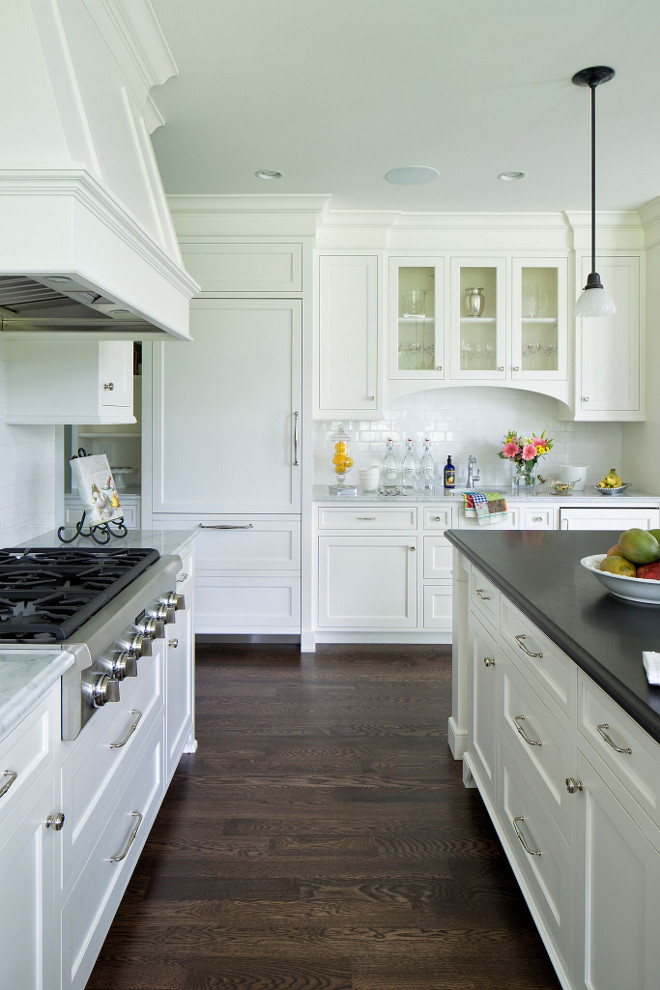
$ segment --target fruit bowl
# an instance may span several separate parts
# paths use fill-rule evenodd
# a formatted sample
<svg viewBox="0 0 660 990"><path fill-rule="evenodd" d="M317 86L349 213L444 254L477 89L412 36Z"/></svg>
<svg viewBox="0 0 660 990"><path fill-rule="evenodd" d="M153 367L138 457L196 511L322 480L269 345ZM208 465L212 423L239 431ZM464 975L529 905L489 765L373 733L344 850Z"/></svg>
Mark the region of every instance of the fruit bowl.
<svg viewBox="0 0 660 990"><path fill-rule="evenodd" d="M598 554L582 558L580 562L582 566L596 577L607 589L614 596L628 601L647 604L660 605L660 581L645 578L629 577L599 570L599 564L607 554Z"/></svg>
<svg viewBox="0 0 660 990"><path fill-rule="evenodd" d="M606 488L602 487L594 486L596 491L603 495L614 495L619 494L624 491L629 487L630 487L631 483L624 483L620 486L610 488Z"/></svg>

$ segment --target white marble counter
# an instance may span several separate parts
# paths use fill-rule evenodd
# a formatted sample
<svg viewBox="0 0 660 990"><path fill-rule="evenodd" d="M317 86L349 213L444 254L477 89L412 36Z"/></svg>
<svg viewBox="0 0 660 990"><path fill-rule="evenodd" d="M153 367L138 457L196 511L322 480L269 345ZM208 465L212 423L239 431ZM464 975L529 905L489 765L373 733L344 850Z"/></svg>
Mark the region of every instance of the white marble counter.
<svg viewBox="0 0 660 990"><path fill-rule="evenodd" d="M604 507L622 504L633 505L639 504L660 506L660 496L650 494L630 488L617 495L601 495L594 488L555 495L549 491L538 494L513 494L510 488L503 488L480 483L476 490L486 492L500 492L505 499L508 505L527 503L531 500L537 501L542 499L553 502ZM316 502L325 501L335 504L353 504L357 502L376 502L387 504L399 501L434 502L450 500L462 505L464 501L462 492L467 490L466 486L457 486L451 494L445 494L442 488L432 494L413 491L396 495L385 495L378 492L365 492L358 488L357 495L333 495L329 493L327 485L314 485L313 497Z"/></svg>
<svg viewBox="0 0 660 990"><path fill-rule="evenodd" d="M31 711L49 689L61 678L63 674L74 662L74 656L57 648L38 648L31 650L29 646L15 646L7 645L0 647L0 737L16 725L24 715Z"/></svg>
<svg viewBox="0 0 660 990"><path fill-rule="evenodd" d="M194 545L198 532L194 530L140 530L129 530L127 535L123 538L112 537L109 543L101 546L116 547L143 547L156 549L163 556L174 554L180 555ZM57 531L53 530L25 542L20 546L45 547L99 547L91 538L78 536L72 543L64 544L58 539ZM73 536L75 528L66 528L64 535L68 537Z"/></svg>

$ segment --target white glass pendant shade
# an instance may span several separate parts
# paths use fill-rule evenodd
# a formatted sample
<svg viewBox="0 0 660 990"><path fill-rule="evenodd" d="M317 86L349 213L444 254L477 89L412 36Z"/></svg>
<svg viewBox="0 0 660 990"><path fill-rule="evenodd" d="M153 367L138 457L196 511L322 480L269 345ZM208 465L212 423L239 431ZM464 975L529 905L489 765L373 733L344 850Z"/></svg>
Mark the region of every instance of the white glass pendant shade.
<svg viewBox="0 0 660 990"><path fill-rule="evenodd" d="M616 314L616 306L613 299L604 289L602 285L596 286L587 284L582 293L576 302L574 310L574 317L591 318L603 316L610 316Z"/></svg>

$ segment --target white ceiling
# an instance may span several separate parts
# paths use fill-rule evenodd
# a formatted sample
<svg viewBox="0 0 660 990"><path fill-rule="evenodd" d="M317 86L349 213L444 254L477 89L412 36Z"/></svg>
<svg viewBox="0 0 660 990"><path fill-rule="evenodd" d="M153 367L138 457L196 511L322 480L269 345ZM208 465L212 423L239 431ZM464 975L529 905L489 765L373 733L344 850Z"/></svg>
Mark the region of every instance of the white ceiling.
<svg viewBox="0 0 660 990"><path fill-rule="evenodd" d="M151 0L181 73L153 93L166 122L152 137L166 192L206 194L329 194L332 210L473 211L578 211L590 209L589 134L589 90L571 85L574 72L599 63L615 68L616 78L597 89L597 209L635 209L660 194L660 2L654 0L320 0ZM384 180L387 170L409 164L433 166L441 175L433 184L397 187ZM504 184L495 177L504 170L524 170L528 178ZM279 169L285 176L279 181L257 180L257 169Z"/></svg>

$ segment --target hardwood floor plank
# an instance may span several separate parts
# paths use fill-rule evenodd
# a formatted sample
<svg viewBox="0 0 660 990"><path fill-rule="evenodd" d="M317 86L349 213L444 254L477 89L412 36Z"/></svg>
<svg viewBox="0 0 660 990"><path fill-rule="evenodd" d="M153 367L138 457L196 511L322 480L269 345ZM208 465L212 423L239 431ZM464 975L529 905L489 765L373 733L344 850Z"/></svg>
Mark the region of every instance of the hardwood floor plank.
<svg viewBox="0 0 660 990"><path fill-rule="evenodd" d="M88 984L88 990L373 990L557 990L558 983L478 792L463 788L461 769L448 752L446 727L451 695L451 658L447 647L353 646L320 647L315 655L301 654L295 647L202 645L197 653L197 754L183 757Z"/></svg>

